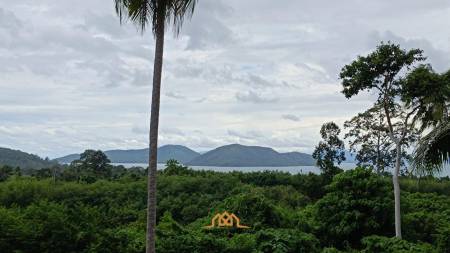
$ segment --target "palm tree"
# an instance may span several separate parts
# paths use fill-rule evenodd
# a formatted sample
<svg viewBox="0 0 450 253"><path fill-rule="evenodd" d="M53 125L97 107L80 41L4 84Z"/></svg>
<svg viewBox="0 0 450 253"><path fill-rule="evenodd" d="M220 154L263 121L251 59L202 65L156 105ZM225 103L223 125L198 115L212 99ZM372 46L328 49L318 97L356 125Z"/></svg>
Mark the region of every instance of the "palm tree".
<svg viewBox="0 0 450 253"><path fill-rule="evenodd" d="M119 17L121 22L130 19L143 33L149 25L151 25L153 34L156 40L154 62L153 85L152 92L150 125L149 142L149 162L148 179L147 220L147 230L146 253L155 253L155 237L156 215L156 186L157 164L157 147L159 119L160 97L161 80L163 60L164 36L166 23L173 26L175 35L178 35L184 20L185 16L192 17L197 0L114 0L116 12Z"/></svg>
<svg viewBox="0 0 450 253"><path fill-rule="evenodd" d="M423 136L419 141L414 153L412 166L415 173L419 175L430 175L441 172L444 168L446 164L450 163L450 116L449 112L450 106L450 70L445 73L441 74L435 72L430 65L421 65L408 76L407 84L421 83L416 88L408 91L410 96L420 97L422 105L418 113L418 117L422 125L421 130L430 129L430 132Z"/></svg>
<svg viewBox="0 0 450 253"><path fill-rule="evenodd" d="M421 138L416 149L414 153L413 163L413 167L416 173L420 175L427 175L438 173L444 169L445 165L450 163L450 121L447 121L440 124L432 130L428 134Z"/></svg>

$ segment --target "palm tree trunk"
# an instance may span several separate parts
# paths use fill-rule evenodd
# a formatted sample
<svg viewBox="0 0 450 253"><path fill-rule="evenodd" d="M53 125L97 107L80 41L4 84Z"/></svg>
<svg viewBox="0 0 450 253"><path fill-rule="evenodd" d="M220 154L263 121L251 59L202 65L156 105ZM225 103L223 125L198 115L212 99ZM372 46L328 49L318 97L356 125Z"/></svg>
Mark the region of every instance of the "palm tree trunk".
<svg viewBox="0 0 450 253"><path fill-rule="evenodd" d="M158 135L159 119L160 97L161 80L163 59L164 35L164 15L158 15L160 18L155 32L156 38L153 80L151 108L150 130L149 139L149 159L148 182L147 217L147 230L146 253L155 253L155 239L156 217L156 187L157 165L157 157Z"/></svg>
<svg viewBox="0 0 450 253"><path fill-rule="evenodd" d="M396 159L395 170L393 174L394 197L395 203L395 229L396 237L401 239L402 238L401 229L401 225L400 194L399 175L401 159L401 145L399 140L396 145Z"/></svg>

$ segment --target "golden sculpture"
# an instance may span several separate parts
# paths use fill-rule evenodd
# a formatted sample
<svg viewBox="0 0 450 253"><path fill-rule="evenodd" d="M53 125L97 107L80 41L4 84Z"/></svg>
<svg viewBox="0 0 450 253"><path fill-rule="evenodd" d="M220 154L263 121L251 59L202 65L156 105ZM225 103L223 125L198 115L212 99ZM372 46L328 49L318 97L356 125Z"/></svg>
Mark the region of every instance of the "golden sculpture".
<svg viewBox="0 0 450 253"><path fill-rule="evenodd" d="M251 228L250 227L243 225L240 224L240 219L234 214L226 211L221 214L219 213L214 216L211 221L210 225L204 227L204 228L209 229L216 227L233 227L245 229Z"/></svg>

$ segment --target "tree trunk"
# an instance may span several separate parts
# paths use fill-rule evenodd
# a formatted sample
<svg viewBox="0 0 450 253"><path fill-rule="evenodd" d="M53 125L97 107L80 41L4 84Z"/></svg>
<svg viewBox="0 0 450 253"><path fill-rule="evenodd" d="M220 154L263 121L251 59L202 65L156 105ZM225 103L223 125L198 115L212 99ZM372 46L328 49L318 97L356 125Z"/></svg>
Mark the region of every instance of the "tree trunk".
<svg viewBox="0 0 450 253"><path fill-rule="evenodd" d="M401 239L402 238L401 229L401 222L400 201L400 190L399 179L399 175L401 160L401 145L399 140L396 144L396 159L395 170L393 174L394 197L395 203L395 229L396 237Z"/></svg>
<svg viewBox="0 0 450 253"><path fill-rule="evenodd" d="M156 187L157 165L157 157L158 135L159 119L160 97L161 80L163 59L164 35L164 15L158 15L161 17L157 24L158 24L155 32L156 38L153 80L150 126L149 143L149 158L148 181L147 217L147 230L146 253L155 253L155 238L156 216Z"/></svg>

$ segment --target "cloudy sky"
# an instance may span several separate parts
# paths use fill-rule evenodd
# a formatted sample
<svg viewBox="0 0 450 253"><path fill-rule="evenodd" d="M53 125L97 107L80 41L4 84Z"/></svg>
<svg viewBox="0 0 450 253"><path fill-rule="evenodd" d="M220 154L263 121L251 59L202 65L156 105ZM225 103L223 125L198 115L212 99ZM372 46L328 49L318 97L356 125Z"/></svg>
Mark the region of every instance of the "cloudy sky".
<svg viewBox="0 0 450 253"><path fill-rule="evenodd" d="M176 40L169 32L166 40L161 107L160 144L182 144L201 151L232 143L269 146L279 151L299 151L310 152L319 140L319 129L322 123L332 120L341 124L352 116L368 107L373 99L367 94L348 100L340 93L341 88L338 76L340 69L358 55L368 53L381 41L394 41L406 48L418 47L424 49L430 63L440 72L450 68L450 0L379 0L375 1L359 0L328 1L318 0L200 0L192 21L186 23L180 36ZM142 36L132 24L120 25L114 13L113 0L80 0L76 1L34 0L0 0L0 146L18 149L52 158L86 149L144 148L147 144L154 40L150 32Z"/></svg>

